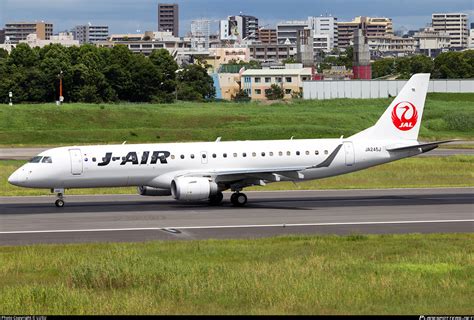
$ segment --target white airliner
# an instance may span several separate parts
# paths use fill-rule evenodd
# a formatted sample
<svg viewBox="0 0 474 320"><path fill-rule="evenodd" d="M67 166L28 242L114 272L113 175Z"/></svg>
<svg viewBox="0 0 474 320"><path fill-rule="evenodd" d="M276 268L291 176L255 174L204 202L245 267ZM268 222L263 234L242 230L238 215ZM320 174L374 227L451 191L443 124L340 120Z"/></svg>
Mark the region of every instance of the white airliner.
<svg viewBox="0 0 474 320"><path fill-rule="evenodd" d="M222 191L229 189L234 192L231 197L232 205L243 206L247 203L247 196L240 192L246 187L281 181L301 181L324 178L352 172L427 152L448 141L421 144L417 140L427 92L430 74L415 74L406 84L375 125L348 138L330 139L321 139L221 142L220 138L212 142L154 144L81 146L63 147L48 150L35 157L12 174L7 181L13 185L32 188L47 188L57 194L56 206L64 207L64 189L81 188L138 186L139 194L146 196L172 195L176 200L185 201L206 200L215 205L221 203L223 196Z"/></svg>

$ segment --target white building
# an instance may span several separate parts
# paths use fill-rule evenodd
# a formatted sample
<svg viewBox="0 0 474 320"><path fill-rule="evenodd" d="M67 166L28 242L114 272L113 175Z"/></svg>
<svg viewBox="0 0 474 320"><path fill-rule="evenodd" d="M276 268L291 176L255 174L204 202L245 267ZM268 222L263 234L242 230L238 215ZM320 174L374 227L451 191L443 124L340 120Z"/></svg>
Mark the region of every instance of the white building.
<svg viewBox="0 0 474 320"><path fill-rule="evenodd" d="M377 56L377 57L384 56L392 56L399 57L414 54L416 49L415 42L414 38L405 38L392 35L382 35L378 36L368 36L367 41L371 55L372 57Z"/></svg>
<svg viewBox="0 0 474 320"><path fill-rule="evenodd" d="M470 34L468 44L468 48L470 49L474 49L474 29L470 29Z"/></svg>
<svg viewBox="0 0 474 320"><path fill-rule="evenodd" d="M435 31L435 29L431 27L427 27L422 31L415 33L413 37L416 42L416 50L426 55L430 56L435 56L442 52L449 50L450 46L450 36L447 32L439 31Z"/></svg>
<svg viewBox="0 0 474 320"><path fill-rule="evenodd" d="M322 16L318 17L308 17L308 25L314 32L312 37L320 39L315 45L315 49L320 48L328 52L338 45L338 39L337 18L330 16ZM324 45L320 42L324 40L327 44Z"/></svg>
<svg viewBox="0 0 474 320"><path fill-rule="evenodd" d="M45 40L38 38L37 34L34 33L27 36L26 40L20 40L19 43L24 43L28 44L31 48L38 47L42 48L50 44L59 44L65 46L65 47L78 46L80 45L78 40L74 40L73 34L68 33L60 33L57 35L51 36L49 40Z"/></svg>
<svg viewBox="0 0 474 320"><path fill-rule="evenodd" d="M243 15L239 15L237 16L230 16L225 20L220 20L220 40L227 41L225 40L239 41L243 40L254 41L258 38L258 29L259 23L257 18L253 16Z"/></svg>
<svg viewBox="0 0 474 320"><path fill-rule="evenodd" d="M450 46L451 48L460 49L466 48L468 45L468 15L463 13L436 13L432 15L432 25L435 31L442 32L446 32L451 36Z"/></svg>
<svg viewBox="0 0 474 320"><path fill-rule="evenodd" d="M210 20L201 19L199 20L193 20L191 23L191 46L193 49L200 50L200 49L207 50L209 49L210 27Z"/></svg>

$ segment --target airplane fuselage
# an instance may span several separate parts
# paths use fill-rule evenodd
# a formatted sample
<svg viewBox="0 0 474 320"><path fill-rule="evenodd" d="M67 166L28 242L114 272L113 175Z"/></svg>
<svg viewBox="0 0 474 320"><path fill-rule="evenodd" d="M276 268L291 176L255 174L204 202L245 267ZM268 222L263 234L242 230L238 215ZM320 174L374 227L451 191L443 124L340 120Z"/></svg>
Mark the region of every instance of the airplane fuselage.
<svg viewBox="0 0 474 320"><path fill-rule="evenodd" d="M300 181L324 178L359 170L418 154L418 150L392 154L384 148L389 143L385 140L353 141L342 139L309 139L307 140L283 140L181 143L83 146L60 147L42 152L38 157L49 157L48 162L27 163L10 177L10 182L20 186L35 188L87 188L102 187L147 186L166 189L170 189L172 180L177 176L201 172L211 173L234 169L258 172L270 168L283 168L298 171L298 175L285 173L270 177L264 182L287 181ZM333 158L328 160L339 147Z"/></svg>

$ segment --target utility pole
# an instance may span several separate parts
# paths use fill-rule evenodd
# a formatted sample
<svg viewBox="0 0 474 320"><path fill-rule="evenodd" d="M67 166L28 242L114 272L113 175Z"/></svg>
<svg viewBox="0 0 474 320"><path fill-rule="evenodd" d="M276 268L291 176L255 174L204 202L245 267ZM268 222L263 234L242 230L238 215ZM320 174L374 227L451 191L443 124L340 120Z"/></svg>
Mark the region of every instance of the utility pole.
<svg viewBox="0 0 474 320"><path fill-rule="evenodd" d="M63 104L61 103L64 101L63 90L63 72L62 69L58 75L60 83L59 84L59 104Z"/></svg>

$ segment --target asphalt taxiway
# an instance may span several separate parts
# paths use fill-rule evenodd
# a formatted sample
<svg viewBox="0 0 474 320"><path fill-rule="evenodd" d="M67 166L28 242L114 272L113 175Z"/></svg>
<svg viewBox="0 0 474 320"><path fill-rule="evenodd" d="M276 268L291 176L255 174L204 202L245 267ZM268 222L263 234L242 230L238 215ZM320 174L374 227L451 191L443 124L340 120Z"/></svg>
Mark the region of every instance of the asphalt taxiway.
<svg viewBox="0 0 474 320"><path fill-rule="evenodd" d="M378 234L399 233L429 233L474 232L474 188L444 188L438 189L395 189L373 190L310 191L246 192L250 200L245 208L233 208L228 201L230 194L226 192L223 206L211 207L204 203L179 203L169 197L143 197L135 195L79 196L65 196L66 206L58 209L54 205L54 197L0 197L0 245L16 245L40 243L63 243L109 241L184 240L218 238L252 238L290 234L345 234L374 233Z"/></svg>

